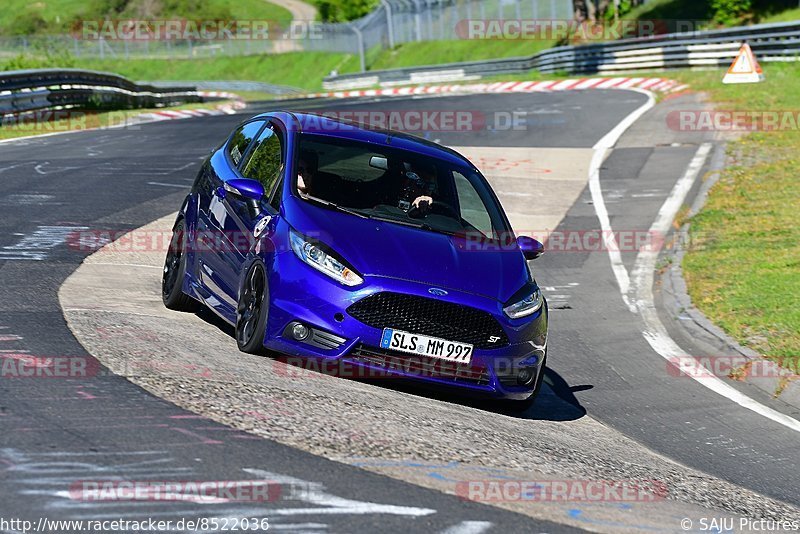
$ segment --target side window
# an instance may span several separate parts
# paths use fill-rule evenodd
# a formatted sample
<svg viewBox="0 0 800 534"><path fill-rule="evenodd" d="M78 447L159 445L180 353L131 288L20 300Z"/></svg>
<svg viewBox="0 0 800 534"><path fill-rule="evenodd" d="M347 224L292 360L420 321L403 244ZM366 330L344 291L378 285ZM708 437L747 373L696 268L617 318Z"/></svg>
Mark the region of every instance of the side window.
<svg viewBox="0 0 800 534"><path fill-rule="evenodd" d="M468 223L487 237L492 236L493 232L491 217L482 201L478 192L469 180L459 172L454 171L453 174L459 202L461 217Z"/></svg>
<svg viewBox="0 0 800 534"><path fill-rule="evenodd" d="M266 193L269 194L281 176L283 168L282 159L282 149L280 137L272 128L267 127L254 143L253 148L248 155L246 160L241 167L242 176L261 182Z"/></svg>
<svg viewBox="0 0 800 534"><path fill-rule="evenodd" d="M258 133L264 123L263 121L256 121L245 124L235 132L230 141L228 147L228 152L235 166L238 166L249 145L252 140Z"/></svg>

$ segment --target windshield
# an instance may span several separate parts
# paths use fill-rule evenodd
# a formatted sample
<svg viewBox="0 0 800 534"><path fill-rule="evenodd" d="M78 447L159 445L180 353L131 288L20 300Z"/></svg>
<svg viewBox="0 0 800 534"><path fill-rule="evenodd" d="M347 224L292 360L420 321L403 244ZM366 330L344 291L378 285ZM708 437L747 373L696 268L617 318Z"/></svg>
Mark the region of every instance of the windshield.
<svg viewBox="0 0 800 534"><path fill-rule="evenodd" d="M489 192L484 180L473 170L441 160L390 147L307 134L302 134L296 155L294 187L299 196L310 201L319 201L358 215L443 233L475 235L485 239L495 240L508 232L499 207Z"/></svg>

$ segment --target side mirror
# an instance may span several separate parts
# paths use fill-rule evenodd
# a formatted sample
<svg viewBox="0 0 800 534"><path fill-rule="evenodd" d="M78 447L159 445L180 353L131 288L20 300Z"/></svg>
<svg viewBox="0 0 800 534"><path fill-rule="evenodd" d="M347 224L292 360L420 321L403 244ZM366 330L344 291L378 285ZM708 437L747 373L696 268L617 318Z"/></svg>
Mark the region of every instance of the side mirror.
<svg viewBox="0 0 800 534"><path fill-rule="evenodd" d="M537 240L526 236L519 236L517 239L517 243L526 260L533 260L541 256L544 252L544 245Z"/></svg>
<svg viewBox="0 0 800 534"><path fill-rule="evenodd" d="M237 195L245 199L258 201L262 199L265 194L264 186L259 181L250 179L238 178L224 182L224 191Z"/></svg>
<svg viewBox="0 0 800 534"><path fill-rule="evenodd" d="M370 167L386 171L388 168L388 162L387 158L379 156L372 156L369 161L369 165Z"/></svg>

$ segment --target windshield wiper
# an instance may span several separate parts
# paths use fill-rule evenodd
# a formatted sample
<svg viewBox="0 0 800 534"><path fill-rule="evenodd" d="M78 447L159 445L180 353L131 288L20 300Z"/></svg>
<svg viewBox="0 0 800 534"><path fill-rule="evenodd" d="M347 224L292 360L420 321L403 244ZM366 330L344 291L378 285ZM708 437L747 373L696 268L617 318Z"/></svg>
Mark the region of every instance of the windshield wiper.
<svg viewBox="0 0 800 534"><path fill-rule="evenodd" d="M357 216L362 218L369 219L369 216L360 212L347 208L326 200L311 195L307 195L304 197L324 206L341 212Z"/></svg>
<svg viewBox="0 0 800 534"><path fill-rule="evenodd" d="M353 215L366 219L392 223L423 230L453 236L457 235L456 232L435 228L427 223L421 222L417 222L389 217L382 217L377 215L360 212L353 209L344 207L329 201L310 195L304 195L307 199L334 210Z"/></svg>
<svg viewBox="0 0 800 534"><path fill-rule="evenodd" d="M372 215L369 218L373 220L394 223L401 225L447 235L455 236L458 233L442 229L436 228L427 223L421 222L415 222L387 217L380 217Z"/></svg>
<svg viewBox="0 0 800 534"><path fill-rule="evenodd" d="M429 226L425 223L416 223L409 221L394 218L390 217L384 217L373 215L368 216L370 219L385 222L395 223L398 224L415 228L423 228Z"/></svg>

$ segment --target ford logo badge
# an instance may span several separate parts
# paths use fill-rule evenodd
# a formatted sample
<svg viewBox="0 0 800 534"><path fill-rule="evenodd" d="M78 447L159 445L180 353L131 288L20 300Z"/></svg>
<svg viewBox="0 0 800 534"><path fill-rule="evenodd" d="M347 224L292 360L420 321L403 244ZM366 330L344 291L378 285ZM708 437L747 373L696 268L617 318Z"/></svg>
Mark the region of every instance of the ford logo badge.
<svg viewBox="0 0 800 534"><path fill-rule="evenodd" d="M449 293L445 290L438 288L429 288L428 291L431 294L437 296L444 296L448 294Z"/></svg>

